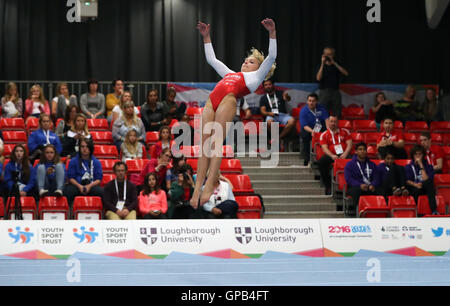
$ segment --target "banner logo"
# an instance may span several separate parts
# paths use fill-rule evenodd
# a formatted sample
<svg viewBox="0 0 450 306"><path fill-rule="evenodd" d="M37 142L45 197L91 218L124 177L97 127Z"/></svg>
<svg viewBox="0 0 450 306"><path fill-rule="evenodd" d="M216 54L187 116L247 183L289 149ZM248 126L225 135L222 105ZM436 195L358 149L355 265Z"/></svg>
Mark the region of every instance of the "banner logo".
<svg viewBox="0 0 450 306"><path fill-rule="evenodd" d="M89 228L89 231L86 230L85 226L81 226L79 231L77 228L75 228L73 229L74 235L78 240L79 238L79 243L83 243L92 244L96 241L96 239L100 233L94 231L96 230L93 227Z"/></svg>
<svg viewBox="0 0 450 306"><path fill-rule="evenodd" d="M252 232L250 227L243 227L245 228L239 227L235 227L235 233L237 241L242 244L249 244L252 239Z"/></svg>
<svg viewBox="0 0 450 306"><path fill-rule="evenodd" d="M140 228L140 237L143 242L148 245L148 244L152 244L156 243L157 239L157 229L155 228Z"/></svg>
<svg viewBox="0 0 450 306"><path fill-rule="evenodd" d="M14 234L14 230L11 228L8 229L9 234L8 235L14 240L13 243L19 243L19 240L21 244L28 244L31 240L31 239L34 235L35 234L29 231L31 230L27 227L23 230L22 231L20 226L18 226L15 228L15 232Z"/></svg>

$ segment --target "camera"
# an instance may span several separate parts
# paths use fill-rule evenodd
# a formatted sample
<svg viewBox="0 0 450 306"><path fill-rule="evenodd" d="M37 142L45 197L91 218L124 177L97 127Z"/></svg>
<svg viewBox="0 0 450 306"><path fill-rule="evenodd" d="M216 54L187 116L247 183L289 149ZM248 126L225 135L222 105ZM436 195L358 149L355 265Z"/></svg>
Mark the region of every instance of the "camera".
<svg viewBox="0 0 450 306"><path fill-rule="evenodd" d="M81 185L85 186L90 184L92 182L88 179L82 179L81 184Z"/></svg>

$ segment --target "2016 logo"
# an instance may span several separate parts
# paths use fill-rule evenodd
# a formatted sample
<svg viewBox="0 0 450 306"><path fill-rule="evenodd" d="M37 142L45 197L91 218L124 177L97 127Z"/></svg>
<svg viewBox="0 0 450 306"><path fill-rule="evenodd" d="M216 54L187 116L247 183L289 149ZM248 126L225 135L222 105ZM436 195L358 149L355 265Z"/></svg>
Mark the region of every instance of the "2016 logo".
<svg viewBox="0 0 450 306"><path fill-rule="evenodd" d="M252 232L250 227L235 227L235 233L237 241L242 244L248 244L252 239Z"/></svg>
<svg viewBox="0 0 450 306"><path fill-rule="evenodd" d="M152 244L156 243L157 239L157 229L155 228L140 228L140 237L142 241L146 244Z"/></svg>
<svg viewBox="0 0 450 306"><path fill-rule="evenodd" d="M85 226L81 226L80 229L75 228L73 229L74 235L78 240L79 238L79 243L93 244L100 233L94 231L96 230L92 227L91 227L87 230Z"/></svg>
<svg viewBox="0 0 450 306"><path fill-rule="evenodd" d="M21 244L28 244L31 240L31 239L34 235L34 233L30 232L30 230L27 226L23 231L20 226L15 227L15 231L14 233L14 229L10 228L8 230L8 235L13 239L13 243L19 243L19 240Z"/></svg>

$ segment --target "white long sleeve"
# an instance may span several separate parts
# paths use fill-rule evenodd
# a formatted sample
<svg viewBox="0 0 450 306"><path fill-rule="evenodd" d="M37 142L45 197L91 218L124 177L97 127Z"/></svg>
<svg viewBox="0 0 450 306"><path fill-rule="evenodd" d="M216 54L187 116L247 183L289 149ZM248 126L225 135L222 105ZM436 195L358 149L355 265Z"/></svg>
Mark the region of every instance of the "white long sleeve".
<svg viewBox="0 0 450 306"><path fill-rule="evenodd" d="M208 64L210 64L222 78L226 75L230 73L235 73L224 64L216 58L212 43L207 43L205 44L204 44L206 60L207 60Z"/></svg>

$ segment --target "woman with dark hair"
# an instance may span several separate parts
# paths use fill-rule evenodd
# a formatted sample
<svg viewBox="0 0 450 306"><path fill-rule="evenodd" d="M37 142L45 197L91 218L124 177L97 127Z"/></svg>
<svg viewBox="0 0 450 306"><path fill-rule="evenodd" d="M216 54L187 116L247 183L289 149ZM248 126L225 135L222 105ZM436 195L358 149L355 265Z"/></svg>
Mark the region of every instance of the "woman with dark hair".
<svg viewBox="0 0 450 306"><path fill-rule="evenodd" d="M145 219L166 219L166 213L168 208L167 201L166 192L161 189L158 176L155 172L151 172L145 176L143 189L139 196L139 211L141 216Z"/></svg>
<svg viewBox="0 0 450 306"><path fill-rule="evenodd" d="M378 92L375 96L375 100L374 105L371 110L374 114L375 112L375 121L377 125L378 130L379 129L382 121L388 116L392 118L393 117L395 118L394 108L394 104L391 100L387 100L386 96L384 92Z"/></svg>
<svg viewBox="0 0 450 306"><path fill-rule="evenodd" d="M427 195L429 202L430 208L433 215L438 215L436 199L436 193L433 182L434 178L434 171L432 166L427 162L426 157L426 152L425 148L419 145L415 145L410 151L411 158L411 162L405 167L406 179L407 187L410 193L414 198L417 204L420 195Z"/></svg>
<svg viewBox="0 0 450 306"><path fill-rule="evenodd" d="M58 153L54 145L48 144L43 149L43 154L41 154L40 162L36 167L36 172L37 184L39 192L39 195L41 198L53 193L58 197L61 197L63 194L63 189L65 181L65 168Z"/></svg>
<svg viewBox="0 0 450 306"><path fill-rule="evenodd" d="M17 180L19 191L21 196L35 196L36 172L29 161L28 153L24 145L19 144L14 147L11 153L11 159L9 163L5 166L4 179L7 189L10 194L13 190L14 184Z"/></svg>
<svg viewBox="0 0 450 306"><path fill-rule="evenodd" d="M158 101L159 97L158 96L158 89L152 89L148 91L146 103L142 105L141 110L141 115L146 131L158 131L162 125L167 125L171 122L167 119L167 114L165 109L162 103Z"/></svg>
<svg viewBox="0 0 450 306"><path fill-rule="evenodd" d="M429 124L433 121L443 121L443 112L439 110L441 110L441 106L438 102L436 91L432 88L428 88L426 91L425 98L423 104L421 105L421 109L424 115L424 120Z"/></svg>
<svg viewBox="0 0 450 306"><path fill-rule="evenodd" d="M63 139L62 143L63 147L63 151L62 156L66 156L70 158L76 155L79 150L80 139L90 139L91 135L88 130L87 117L83 114L80 113L76 115L74 123L71 128Z"/></svg>
<svg viewBox="0 0 450 306"><path fill-rule="evenodd" d="M101 93L98 92L98 80L89 80L87 84L88 92L81 95L80 100L80 108L83 113L87 116L87 118L93 119L100 118L105 118L105 108L106 110L105 96Z"/></svg>
<svg viewBox="0 0 450 306"><path fill-rule="evenodd" d="M81 111L78 106L74 105L70 105L66 108L65 112L64 119L59 122L55 130L55 132L62 141L63 138L72 127L75 123L75 119L77 115L77 114L81 113Z"/></svg>
<svg viewBox="0 0 450 306"><path fill-rule="evenodd" d="M30 152L30 160L34 161L36 159L40 158L41 152L42 154L42 149L45 145L49 144L53 144L60 155L62 151L62 145L59 138L56 134L51 131L52 122L49 114L41 114L39 120L39 124L40 128L32 133L28 139L28 148Z"/></svg>

